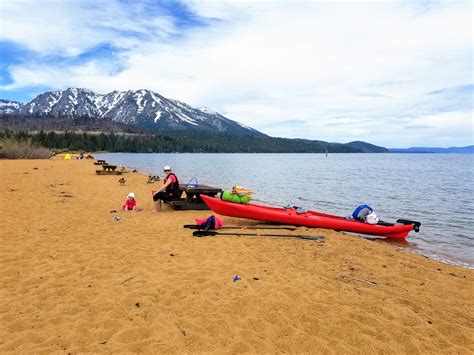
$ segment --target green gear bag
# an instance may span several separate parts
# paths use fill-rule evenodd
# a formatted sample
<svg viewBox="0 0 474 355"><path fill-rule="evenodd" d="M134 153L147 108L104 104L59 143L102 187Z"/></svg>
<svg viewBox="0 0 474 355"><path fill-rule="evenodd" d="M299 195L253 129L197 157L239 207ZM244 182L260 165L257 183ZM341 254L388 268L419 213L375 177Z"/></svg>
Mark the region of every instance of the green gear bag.
<svg viewBox="0 0 474 355"><path fill-rule="evenodd" d="M247 195L243 195L235 194L230 191L224 190L221 194L221 200L227 201L230 202L243 204L247 204L251 201L251 197Z"/></svg>

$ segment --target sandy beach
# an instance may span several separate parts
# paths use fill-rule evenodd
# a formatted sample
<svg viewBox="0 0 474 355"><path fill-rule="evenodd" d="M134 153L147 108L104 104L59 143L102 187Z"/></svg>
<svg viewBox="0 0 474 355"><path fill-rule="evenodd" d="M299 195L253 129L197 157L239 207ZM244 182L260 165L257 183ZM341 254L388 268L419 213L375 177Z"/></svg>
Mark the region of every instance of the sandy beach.
<svg viewBox="0 0 474 355"><path fill-rule="evenodd" d="M444 264L401 250L395 245L384 244L327 230L299 228L296 232L278 231L287 233L325 236L324 242L290 238L243 237L229 236L195 238L183 225L211 215L212 211L173 211L167 205L161 213L152 213L151 191L162 183L148 184L146 175L131 172L124 174L127 183L121 187L116 176L96 176L93 160L32 160L0 161L0 198L2 209L0 220L0 352L155 352L298 353L474 353L474 271ZM121 207L130 191L135 192L141 212L122 212ZM257 222L222 217L226 225L253 225Z"/></svg>

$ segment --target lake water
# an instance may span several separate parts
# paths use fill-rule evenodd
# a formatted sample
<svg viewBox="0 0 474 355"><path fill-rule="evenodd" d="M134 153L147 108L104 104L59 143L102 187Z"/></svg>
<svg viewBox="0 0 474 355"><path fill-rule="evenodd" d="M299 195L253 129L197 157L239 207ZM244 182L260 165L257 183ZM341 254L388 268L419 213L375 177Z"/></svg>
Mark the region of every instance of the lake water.
<svg viewBox="0 0 474 355"><path fill-rule="evenodd" d="M399 247L448 263L474 269L474 154L328 154L230 154L188 154L176 153L164 154L113 153L109 154L97 154L96 158L101 159L151 174L163 176L162 167L169 164L184 184L194 177L201 183L228 189L237 184L254 190L254 203L282 206L290 203L310 209L348 217L358 204L370 204L383 221L392 222L399 218L421 221L422 225L419 233L411 232L406 243L401 243Z"/></svg>

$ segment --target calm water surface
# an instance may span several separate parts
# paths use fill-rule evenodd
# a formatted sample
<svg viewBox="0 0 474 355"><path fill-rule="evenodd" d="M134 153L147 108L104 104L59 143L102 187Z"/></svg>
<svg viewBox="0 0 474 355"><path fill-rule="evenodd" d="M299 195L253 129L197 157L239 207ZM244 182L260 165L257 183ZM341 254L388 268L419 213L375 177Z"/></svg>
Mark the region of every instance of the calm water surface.
<svg viewBox="0 0 474 355"><path fill-rule="evenodd" d="M311 209L348 217L357 205L365 202L373 207L382 220L389 222L401 218L420 221L422 225L419 233L411 232L406 242L399 246L438 260L474 269L474 155L464 154L328 154L230 154L158 154L115 153L111 154L97 154L96 157L145 172L163 176L162 167L169 164L184 184L195 176L202 183L229 189L236 184L254 189L254 202L276 206L282 206L290 203Z"/></svg>

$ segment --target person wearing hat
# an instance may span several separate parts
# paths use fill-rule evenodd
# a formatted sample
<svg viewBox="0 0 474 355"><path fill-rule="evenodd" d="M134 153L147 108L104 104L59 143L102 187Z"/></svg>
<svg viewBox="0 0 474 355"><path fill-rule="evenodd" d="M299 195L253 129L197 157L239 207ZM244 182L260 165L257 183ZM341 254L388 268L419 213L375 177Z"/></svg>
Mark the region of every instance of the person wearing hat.
<svg viewBox="0 0 474 355"><path fill-rule="evenodd" d="M125 203L122 207L123 210L126 211L132 211L136 210L136 205L135 194L132 192L128 194L127 199Z"/></svg>
<svg viewBox="0 0 474 355"><path fill-rule="evenodd" d="M179 182L178 178L171 170L170 166L165 166L163 169L166 176L164 180L163 186L157 191L153 193L153 197L154 205L155 212L159 212L162 207L162 201L168 202L172 200L179 199L180 195L179 186Z"/></svg>

